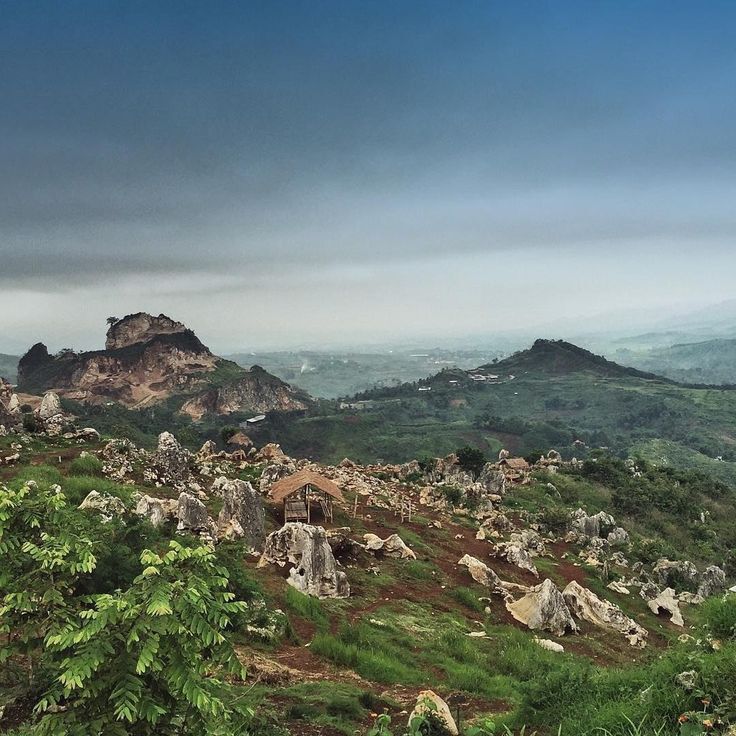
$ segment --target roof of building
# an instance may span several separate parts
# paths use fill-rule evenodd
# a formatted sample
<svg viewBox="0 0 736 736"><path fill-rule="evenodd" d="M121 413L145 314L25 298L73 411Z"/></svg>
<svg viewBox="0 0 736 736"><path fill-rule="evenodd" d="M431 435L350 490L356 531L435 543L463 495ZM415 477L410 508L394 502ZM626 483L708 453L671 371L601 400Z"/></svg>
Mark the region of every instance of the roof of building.
<svg viewBox="0 0 736 736"><path fill-rule="evenodd" d="M305 486L310 485L331 496L340 501L345 501L340 489L335 483L321 475L313 471L307 470L303 470L286 477L276 482L271 488L271 497L276 501L281 501Z"/></svg>
<svg viewBox="0 0 736 736"><path fill-rule="evenodd" d="M506 465L508 467L515 470L525 470L529 468L529 464L524 458L516 457L511 457L507 458L500 459L500 464Z"/></svg>
<svg viewBox="0 0 736 736"><path fill-rule="evenodd" d="M253 444L252 440L246 435L242 432L237 432L230 437L227 441L227 444L232 445L236 445L248 447L252 446Z"/></svg>

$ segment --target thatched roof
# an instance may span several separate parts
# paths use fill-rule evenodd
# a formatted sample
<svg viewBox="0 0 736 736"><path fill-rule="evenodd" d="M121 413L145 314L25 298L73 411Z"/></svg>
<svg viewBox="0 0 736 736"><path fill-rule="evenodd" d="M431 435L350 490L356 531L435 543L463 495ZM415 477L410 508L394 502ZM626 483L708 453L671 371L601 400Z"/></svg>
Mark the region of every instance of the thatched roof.
<svg viewBox="0 0 736 736"><path fill-rule="evenodd" d="M253 445L253 443L251 439L241 431L239 431L230 437L227 441L227 445L237 445L243 447L249 447Z"/></svg>
<svg viewBox="0 0 736 736"><path fill-rule="evenodd" d="M344 501L342 493L340 489L335 483L313 471L307 470L303 470L286 477L276 482L271 488L271 497L276 501L280 501L305 487L306 485L310 485L331 496L340 501Z"/></svg>
<svg viewBox="0 0 736 736"><path fill-rule="evenodd" d="M511 458L505 458L500 460L499 464L507 467L513 470L527 470L529 466L528 462L524 458L516 457Z"/></svg>

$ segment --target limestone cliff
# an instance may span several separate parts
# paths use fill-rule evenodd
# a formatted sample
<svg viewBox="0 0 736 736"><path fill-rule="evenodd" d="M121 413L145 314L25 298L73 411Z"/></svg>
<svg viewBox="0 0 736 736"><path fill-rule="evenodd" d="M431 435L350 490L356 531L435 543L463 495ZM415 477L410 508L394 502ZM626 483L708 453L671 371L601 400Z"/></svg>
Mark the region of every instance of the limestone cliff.
<svg viewBox="0 0 736 736"><path fill-rule="evenodd" d="M228 414L239 411L293 411L307 408L311 399L260 368L245 370L213 354L188 328L164 315L155 316L137 313L116 321L108 329L105 350L76 353L68 350L52 357L43 343L37 343L20 360L18 370L19 388L31 394L52 389L65 398L92 404L115 401L129 408L141 408L177 396L182 396L184 411L198 420L206 413Z"/></svg>

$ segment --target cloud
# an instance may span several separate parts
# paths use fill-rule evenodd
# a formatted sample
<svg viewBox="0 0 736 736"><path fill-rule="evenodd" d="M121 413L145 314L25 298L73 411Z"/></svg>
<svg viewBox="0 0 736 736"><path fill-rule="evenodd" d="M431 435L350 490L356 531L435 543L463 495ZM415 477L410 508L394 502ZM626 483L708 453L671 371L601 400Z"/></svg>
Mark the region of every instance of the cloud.
<svg viewBox="0 0 736 736"><path fill-rule="evenodd" d="M611 252L706 254L720 271L733 267L736 144L731 124L736 108L731 89L736 57L729 34L736 12L731 4L712 3L707 15L685 5L654 2L641 9L618 4L475 3L413 2L368 4L343 0L323 3L127 3L118 5L37 3L8 8L0 33L1 167L12 175L0 178L0 287L9 292L57 292L78 309L113 285L126 305L155 291L173 302L188 295L200 310L229 308L250 292L279 314L279 328L286 335L290 313L309 301L309 284L330 285L334 312L363 325L361 294L380 294L389 306L373 312L373 332L390 327L400 313L410 330L438 325L412 275L421 272L424 283L454 291L458 314L478 308L465 286L471 264L513 258L546 270L592 258L603 264ZM535 294L520 276L514 290L528 306L516 310L516 320L540 311ZM326 337L341 327L315 304ZM35 320L56 324L57 313L38 308ZM707 296L709 284L692 283L693 292ZM630 299L646 304L646 286ZM626 286L625 272L618 270L618 290Z"/></svg>

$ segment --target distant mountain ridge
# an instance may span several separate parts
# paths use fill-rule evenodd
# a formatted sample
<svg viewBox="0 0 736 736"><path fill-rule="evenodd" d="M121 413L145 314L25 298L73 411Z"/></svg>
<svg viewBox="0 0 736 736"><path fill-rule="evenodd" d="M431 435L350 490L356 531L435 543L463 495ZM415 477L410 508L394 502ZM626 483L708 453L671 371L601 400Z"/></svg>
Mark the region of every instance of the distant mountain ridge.
<svg viewBox="0 0 736 736"><path fill-rule="evenodd" d="M726 384L736 384L736 339L723 338L697 342L679 343L671 346L639 351L623 349L617 352L616 357L644 369L650 369L679 382L717 385Z"/></svg>
<svg viewBox="0 0 736 736"><path fill-rule="evenodd" d="M4 354L0 353L0 377L4 378L11 383L15 383L17 379L17 367L19 359L19 356Z"/></svg>
<svg viewBox="0 0 736 736"><path fill-rule="evenodd" d="M111 322L107 334L105 350L79 352L64 351L52 357L43 343L36 343L18 362L18 384L21 391L37 393L52 389L66 398L89 404L100 404L113 401L129 408L140 409L178 396L182 397L182 411L199 420L205 413L228 414L237 411L290 411L307 409L312 398L256 366L248 371L213 354L190 329L162 314L156 317L140 312Z"/></svg>

